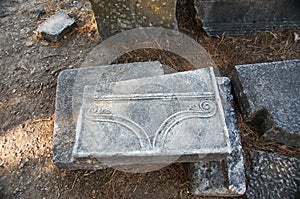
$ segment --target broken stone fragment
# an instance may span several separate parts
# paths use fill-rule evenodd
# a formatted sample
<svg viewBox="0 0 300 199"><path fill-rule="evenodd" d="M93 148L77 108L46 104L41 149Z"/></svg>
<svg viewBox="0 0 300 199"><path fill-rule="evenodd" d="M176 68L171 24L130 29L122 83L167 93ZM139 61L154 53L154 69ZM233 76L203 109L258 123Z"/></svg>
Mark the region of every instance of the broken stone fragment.
<svg viewBox="0 0 300 199"><path fill-rule="evenodd" d="M268 140L273 141L287 145L299 147L300 145L300 103L299 99L300 89L300 81L299 77L300 73L300 60L290 60L286 61L244 65L236 66L236 71L233 80L234 84L233 85L237 101L245 119L258 127L264 138Z"/></svg>
<svg viewBox="0 0 300 199"><path fill-rule="evenodd" d="M62 10L53 15L44 22L38 26L38 28L36 32L39 38L40 36L41 38L49 41L56 42L60 41L63 36L72 29L72 28L75 24L75 20L68 15L65 11Z"/></svg>

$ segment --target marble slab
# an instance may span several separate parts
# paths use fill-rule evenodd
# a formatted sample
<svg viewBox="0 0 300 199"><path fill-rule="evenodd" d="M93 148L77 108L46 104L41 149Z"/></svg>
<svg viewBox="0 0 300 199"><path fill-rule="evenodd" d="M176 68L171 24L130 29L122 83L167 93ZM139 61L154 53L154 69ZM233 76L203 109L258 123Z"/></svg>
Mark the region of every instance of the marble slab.
<svg viewBox="0 0 300 199"><path fill-rule="evenodd" d="M202 161L219 160L225 158L231 151L222 105L213 68L206 68L198 70L148 78L136 79L111 83L101 84L97 86L84 86L83 99L80 115L77 121L76 138L72 156L75 162L84 163L94 161L104 166L130 165L137 164L149 164Z"/></svg>

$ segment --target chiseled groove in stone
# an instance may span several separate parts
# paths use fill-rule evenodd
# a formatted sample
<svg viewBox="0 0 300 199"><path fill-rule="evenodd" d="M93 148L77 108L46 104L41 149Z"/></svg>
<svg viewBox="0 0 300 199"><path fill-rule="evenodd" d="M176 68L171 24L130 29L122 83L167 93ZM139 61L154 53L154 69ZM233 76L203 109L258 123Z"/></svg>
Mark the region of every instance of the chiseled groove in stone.
<svg viewBox="0 0 300 199"><path fill-rule="evenodd" d="M240 133L237 126L237 121L235 117L235 112L233 106L233 98L231 92L230 82L228 78L217 78L219 89L220 94L223 105L225 116L226 123L228 130L230 142L233 150L229 156L223 160L219 161L213 161L206 163L190 163L189 172L190 179L191 181L192 191L195 195L210 196L240 196L244 194L246 190L245 176L244 171L244 162L242 148L240 141Z"/></svg>
<svg viewBox="0 0 300 199"><path fill-rule="evenodd" d="M207 98L211 99L214 98L214 94L209 92L204 92L200 93L160 93L142 94L138 94L118 95L107 95L99 97L97 96L95 100L96 101L109 101L128 100L142 100L161 99L172 99L176 97L177 98Z"/></svg>

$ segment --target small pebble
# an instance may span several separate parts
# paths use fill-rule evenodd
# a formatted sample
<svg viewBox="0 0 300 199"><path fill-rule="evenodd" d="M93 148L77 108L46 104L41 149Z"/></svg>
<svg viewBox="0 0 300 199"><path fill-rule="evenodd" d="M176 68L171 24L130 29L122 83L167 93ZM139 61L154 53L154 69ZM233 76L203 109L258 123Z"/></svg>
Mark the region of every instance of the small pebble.
<svg viewBox="0 0 300 199"><path fill-rule="evenodd" d="M46 41L41 41L41 44L44 46L48 46L50 44Z"/></svg>
<svg viewBox="0 0 300 199"><path fill-rule="evenodd" d="M33 46L34 42L30 41L27 41L25 44L26 47L30 47Z"/></svg>

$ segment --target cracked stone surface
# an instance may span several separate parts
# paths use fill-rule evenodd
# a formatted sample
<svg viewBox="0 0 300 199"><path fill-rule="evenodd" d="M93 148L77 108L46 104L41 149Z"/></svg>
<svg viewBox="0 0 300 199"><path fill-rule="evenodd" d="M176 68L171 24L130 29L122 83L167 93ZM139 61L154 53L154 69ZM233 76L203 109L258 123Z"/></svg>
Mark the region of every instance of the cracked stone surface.
<svg viewBox="0 0 300 199"><path fill-rule="evenodd" d="M189 166L189 175L191 182L192 192L197 195L208 196L240 196L244 194L246 190L246 186L244 168L244 164L243 153L241 144L240 139L240 133L238 129L236 117L235 112L233 106L233 97L231 94L230 79L223 77L217 77L218 84L224 110L225 116L226 125L228 130L230 142L232 149L231 154L223 160L219 161L212 161L208 163L191 163Z"/></svg>
<svg viewBox="0 0 300 199"><path fill-rule="evenodd" d="M300 90L300 60L291 60L287 61L255 64L236 66L236 72L233 78L235 94L240 108L244 117L258 127L263 134L263 137L269 140L292 146L300 147L300 102L299 98Z"/></svg>
<svg viewBox="0 0 300 199"><path fill-rule="evenodd" d="M269 152L262 151L258 150L250 150L250 166L247 171L247 175L248 179L246 196L250 199L294 199L299 198L300 192L300 159L298 158L285 156Z"/></svg>
<svg viewBox="0 0 300 199"><path fill-rule="evenodd" d="M135 63L104 66L80 68L62 71L58 78L56 98L56 105L55 116L54 133L53 156L53 160L59 168L66 169L84 169L101 168L91 164L87 165L81 164L79 165L73 162L72 157L72 149L75 142L76 124L82 102L82 97L84 86L89 85L96 85L105 82L124 80L128 79L162 75L164 73L162 65L158 62L150 62L146 63Z"/></svg>

